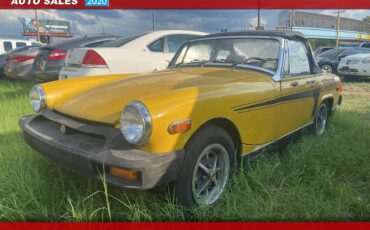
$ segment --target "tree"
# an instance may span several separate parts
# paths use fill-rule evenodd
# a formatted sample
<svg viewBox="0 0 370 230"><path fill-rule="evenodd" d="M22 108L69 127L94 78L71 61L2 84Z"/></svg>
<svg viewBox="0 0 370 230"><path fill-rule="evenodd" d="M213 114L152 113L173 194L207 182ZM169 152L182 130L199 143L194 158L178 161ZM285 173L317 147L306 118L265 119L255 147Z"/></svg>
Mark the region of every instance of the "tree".
<svg viewBox="0 0 370 230"><path fill-rule="evenodd" d="M366 17L362 20L365 22L370 23L370 15Z"/></svg>

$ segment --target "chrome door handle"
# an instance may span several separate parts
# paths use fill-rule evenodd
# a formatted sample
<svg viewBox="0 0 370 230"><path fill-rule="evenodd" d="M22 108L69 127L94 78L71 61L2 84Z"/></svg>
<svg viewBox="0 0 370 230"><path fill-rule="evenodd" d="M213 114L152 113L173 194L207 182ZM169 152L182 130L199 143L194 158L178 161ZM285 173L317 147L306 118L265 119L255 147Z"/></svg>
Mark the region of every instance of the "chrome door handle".
<svg viewBox="0 0 370 230"><path fill-rule="evenodd" d="M291 83L291 86L295 87L299 85L300 84L296 81L295 81Z"/></svg>
<svg viewBox="0 0 370 230"><path fill-rule="evenodd" d="M306 81L307 84L312 84L316 82L316 80L312 80L310 81Z"/></svg>

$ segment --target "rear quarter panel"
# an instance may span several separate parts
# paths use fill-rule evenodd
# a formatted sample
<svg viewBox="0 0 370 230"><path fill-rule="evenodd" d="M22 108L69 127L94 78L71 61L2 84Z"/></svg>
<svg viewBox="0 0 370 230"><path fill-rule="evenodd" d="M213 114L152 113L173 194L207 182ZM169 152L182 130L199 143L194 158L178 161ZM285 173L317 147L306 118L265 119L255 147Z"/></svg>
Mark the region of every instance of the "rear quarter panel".
<svg viewBox="0 0 370 230"><path fill-rule="evenodd" d="M318 74L315 78L317 82L315 86L320 88L320 95L316 109L317 110L320 104L325 100L331 99L333 100L332 107L331 109L335 109L337 104L338 104L339 98L341 94L339 91L340 78L337 76L333 74L325 73L321 73L323 74Z"/></svg>

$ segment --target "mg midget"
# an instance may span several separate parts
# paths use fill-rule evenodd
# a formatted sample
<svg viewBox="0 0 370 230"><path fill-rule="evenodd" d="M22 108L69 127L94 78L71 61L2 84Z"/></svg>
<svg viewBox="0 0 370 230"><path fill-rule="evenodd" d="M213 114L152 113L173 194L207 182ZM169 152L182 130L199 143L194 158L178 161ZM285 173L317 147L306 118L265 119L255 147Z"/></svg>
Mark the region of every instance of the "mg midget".
<svg viewBox="0 0 370 230"><path fill-rule="evenodd" d="M178 202L188 208L212 204L220 199L230 178L230 174L242 159L304 128L311 128L315 135L322 136L327 126L329 117L342 101L342 86L339 77L321 71L314 60L313 53L307 40L300 33L269 31L251 31L214 34L195 39L184 43L172 60L167 70L123 78L117 75L64 80L37 85L30 92L30 102L36 114L21 118L19 124L23 130L25 141L35 149L53 161L70 170L100 179L104 176L106 182L120 187L145 190L168 184L172 184Z"/></svg>

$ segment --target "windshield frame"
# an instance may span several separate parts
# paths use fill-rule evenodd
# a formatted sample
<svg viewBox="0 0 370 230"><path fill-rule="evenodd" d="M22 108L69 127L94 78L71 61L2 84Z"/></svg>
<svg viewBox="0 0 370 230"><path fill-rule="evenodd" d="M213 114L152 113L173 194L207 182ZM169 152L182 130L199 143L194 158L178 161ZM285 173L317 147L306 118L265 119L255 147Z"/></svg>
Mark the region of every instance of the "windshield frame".
<svg viewBox="0 0 370 230"><path fill-rule="evenodd" d="M271 75L274 81L281 81L281 75L283 67L284 59L283 51L284 49L284 38L276 36L251 36L245 35L247 36L224 36L208 38L202 38L194 39L184 43L179 49L176 54L168 65L168 69L181 68L186 66L177 66L176 61L181 54L183 48L187 46L192 43L202 41L210 40L231 39L252 39L275 40L279 42L278 60L277 67L275 71L273 71L259 67L246 64L240 64L231 66L226 63L212 63L203 67L210 67L239 68L253 70L265 73ZM185 68L192 67L196 66L192 65Z"/></svg>

